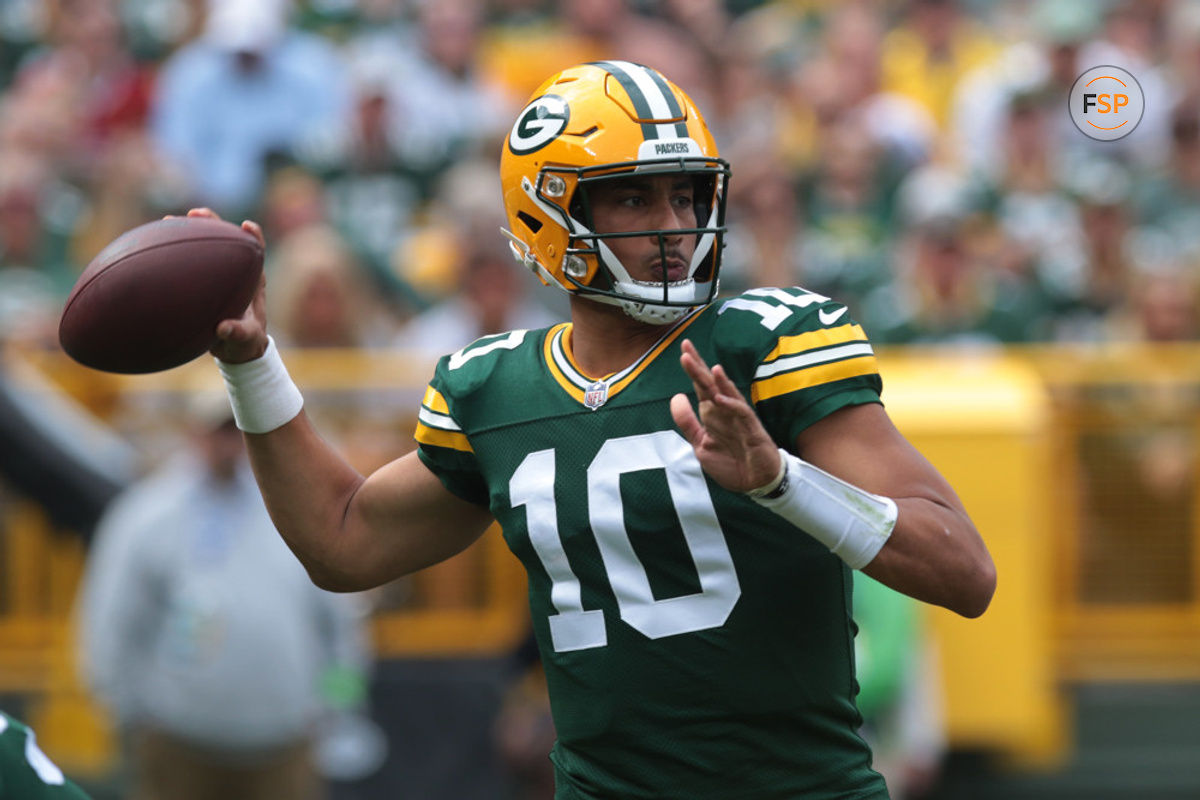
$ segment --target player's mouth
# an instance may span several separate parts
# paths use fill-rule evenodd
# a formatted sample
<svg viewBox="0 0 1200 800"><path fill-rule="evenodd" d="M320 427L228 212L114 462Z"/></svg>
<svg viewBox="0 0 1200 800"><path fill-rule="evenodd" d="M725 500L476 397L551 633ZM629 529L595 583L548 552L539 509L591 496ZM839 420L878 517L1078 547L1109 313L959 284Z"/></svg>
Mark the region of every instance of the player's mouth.
<svg viewBox="0 0 1200 800"><path fill-rule="evenodd" d="M676 259L672 258L667 260L666 265L666 279L668 283L672 283L683 280L687 277L688 268L686 263L681 259ZM663 261L656 260L650 266L654 281L658 282L662 280L663 270Z"/></svg>

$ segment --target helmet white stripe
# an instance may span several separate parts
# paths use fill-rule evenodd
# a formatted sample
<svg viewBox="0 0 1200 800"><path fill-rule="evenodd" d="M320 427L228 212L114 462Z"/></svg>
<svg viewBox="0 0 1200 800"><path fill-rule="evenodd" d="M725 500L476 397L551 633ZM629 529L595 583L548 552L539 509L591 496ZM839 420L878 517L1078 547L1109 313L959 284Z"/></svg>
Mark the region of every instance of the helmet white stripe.
<svg viewBox="0 0 1200 800"><path fill-rule="evenodd" d="M607 61L602 63L604 67L614 74L619 71L629 78L641 92L653 119L671 119L677 115L665 93L644 66L626 61ZM654 124L656 138L671 139L678 137L676 122Z"/></svg>

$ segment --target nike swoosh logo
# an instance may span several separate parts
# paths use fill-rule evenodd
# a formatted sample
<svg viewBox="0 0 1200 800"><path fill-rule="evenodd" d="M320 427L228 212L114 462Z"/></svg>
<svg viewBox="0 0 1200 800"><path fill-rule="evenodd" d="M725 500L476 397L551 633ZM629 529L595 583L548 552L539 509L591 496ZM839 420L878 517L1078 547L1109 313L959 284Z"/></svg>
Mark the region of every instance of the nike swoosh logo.
<svg viewBox="0 0 1200 800"><path fill-rule="evenodd" d="M840 319L847 312L847 307L843 306L835 311L828 311L822 308L818 312L819 319L823 325L827 326L831 325Z"/></svg>

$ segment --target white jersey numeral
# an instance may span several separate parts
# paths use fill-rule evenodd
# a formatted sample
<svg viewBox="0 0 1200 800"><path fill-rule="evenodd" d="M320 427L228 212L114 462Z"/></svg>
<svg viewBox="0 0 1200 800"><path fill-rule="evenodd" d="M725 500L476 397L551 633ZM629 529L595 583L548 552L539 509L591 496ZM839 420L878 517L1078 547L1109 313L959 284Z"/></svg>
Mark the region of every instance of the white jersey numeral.
<svg viewBox="0 0 1200 800"><path fill-rule="evenodd" d="M763 326L770 330L774 330L794 313L794 309L802 309L812 305L829 301L828 297L801 289L758 288L750 290L737 297L723 303L718 310L718 314L722 314L728 310L744 310L758 315ZM758 300L753 297L769 298L776 301L778 305Z"/></svg>
<svg viewBox="0 0 1200 800"><path fill-rule="evenodd" d="M727 620L741 593L736 571L700 467L689 444L674 430L620 438L605 442L587 469L588 516L622 620L651 639L719 627ZM557 652L604 646L607 642L603 611L583 609L580 582L570 566L558 531L556 501L554 495L555 451L550 449L528 454L510 480L510 496L514 507L525 505L530 542L551 580L551 602L558 613L550 618L552 642ZM665 469L670 495L702 588L694 594L655 600L645 568L630 542L620 490L622 474L653 469Z"/></svg>
<svg viewBox="0 0 1200 800"><path fill-rule="evenodd" d="M461 349L450 356L448 368L454 370L459 368L475 357L499 350L511 350L517 348L524 340L527 330L514 330L504 334L500 334L489 337L484 337Z"/></svg>

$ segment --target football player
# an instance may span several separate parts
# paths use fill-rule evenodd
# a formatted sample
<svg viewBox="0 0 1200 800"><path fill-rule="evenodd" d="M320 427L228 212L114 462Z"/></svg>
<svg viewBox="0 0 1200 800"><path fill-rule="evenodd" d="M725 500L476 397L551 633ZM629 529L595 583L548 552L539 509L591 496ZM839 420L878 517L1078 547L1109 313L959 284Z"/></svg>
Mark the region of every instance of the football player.
<svg viewBox="0 0 1200 800"><path fill-rule="evenodd" d="M33 731L27 726L4 712L0 712L0 797L4 800L88 800L88 795L65 775L44 753L38 745Z"/></svg>
<svg viewBox="0 0 1200 800"><path fill-rule="evenodd" d="M815 799L888 797L856 727L850 569L859 569L903 593L974 618L985 610L995 587L994 565L982 540L948 483L894 428L880 402L881 383L869 338L843 305L799 288L763 288L721 300L718 290L729 168L690 97L652 68L611 60L574 66L546 80L521 113L504 145L500 166L512 248L522 264L570 295L571 321L541 330L517 330L483 338L440 360L420 410L416 451L363 478L323 442L302 411L303 402L268 335L261 293L242 319L222 322L213 348L277 527L320 586L361 590L450 557L476 540L494 519L527 570L534 627L546 672L558 739L552 753L559 798Z"/></svg>

